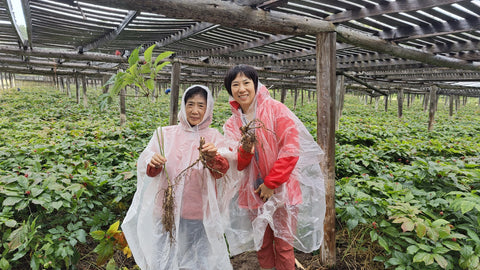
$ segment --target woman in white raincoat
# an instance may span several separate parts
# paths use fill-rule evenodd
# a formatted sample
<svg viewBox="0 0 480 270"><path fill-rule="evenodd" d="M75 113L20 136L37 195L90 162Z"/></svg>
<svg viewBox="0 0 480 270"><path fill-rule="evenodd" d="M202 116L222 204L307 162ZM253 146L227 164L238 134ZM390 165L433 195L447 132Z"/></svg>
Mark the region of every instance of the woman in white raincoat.
<svg viewBox="0 0 480 270"><path fill-rule="evenodd" d="M179 114L179 124L157 129L146 148L141 154L137 163L137 190L123 223L122 228L135 260L141 269L232 269L223 233L224 231L216 194L216 181L224 181L223 175L229 168L229 162L217 152L217 147L225 147L222 135L215 129L209 127L212 121L214 103L210 90L204 86L195 85L188 88L184 93ZM174 186L175 199L173 240L162 225L163 203L164 191L167 187L168 178L172 181L180 174ZM201 151L206 154L208 169L199 162L185 172L181 172L195 162L199 156L200 137L205 137L205 144ZM164 148L164 156L161 155L160 147Z"/></svg>
<svg viewBox="0 0 480 270"><path fill-rule="evenodd" d="M240 129L254 119L250 126L257 126L251 132L255 132L256 142L253 147L248 141L239 148L237 169L246 171L246 177L240 179L237 185L238 191L233 197L230 204L230 224L226 234L232 256L248 250L256 250L261 269L295 269L294 248L307 253L319 249L323 239L323 225L325 213L325 196L324 179L319 164L324 153L302 123L285 105L271 98L267 88L259 83L257 73L251 66L239 65L230 69L225 76L225 86L231 97L230 101L232 115L224 124L224 135L239 142L242 136Z"/></svg>

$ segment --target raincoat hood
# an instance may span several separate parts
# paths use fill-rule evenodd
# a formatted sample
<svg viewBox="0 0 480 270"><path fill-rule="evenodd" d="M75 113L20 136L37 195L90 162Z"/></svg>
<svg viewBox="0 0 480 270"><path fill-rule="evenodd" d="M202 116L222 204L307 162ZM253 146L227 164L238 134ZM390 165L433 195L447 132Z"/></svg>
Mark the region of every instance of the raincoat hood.
<svg viewBox="0 0 480 270"><path fill-rule="evenodd" d="M211 92L208 87L201 85L193 85L186 89L183 95L181 104L181 108L178 114L178 118L181 126L188 131L196 131L208 128L211 123L212 123L214 102ZM189 91L196 87L200 87L206 91L207 95L207 105L203 120L199 124L195 126L190 125L187 119L185 103L186 103L185 97L188 91Z"/></svg>

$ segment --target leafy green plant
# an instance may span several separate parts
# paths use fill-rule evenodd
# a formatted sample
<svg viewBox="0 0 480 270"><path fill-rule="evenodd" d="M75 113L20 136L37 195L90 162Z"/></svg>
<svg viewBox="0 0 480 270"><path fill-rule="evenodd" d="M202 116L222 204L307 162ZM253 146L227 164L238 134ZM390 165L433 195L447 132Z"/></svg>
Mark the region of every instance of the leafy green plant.
<svg viewBox="0 0 480 270"><path fill-rule="evenodd" d="M121 250L127 257L131 257L132 255L130 248L129 248L124 235L122 231L118 230L120 222L118 221L111 225L107 231L98 230L91 232L90 235L96 240L100 242L93 251L98 254L97 261L97 265L101 266L111 260L116 250ZM111 264L111 262L108 263Z"/></svg>
<svg viewBox="0 0 480 270"><path fill-rule="evenodd" d="M167 65L171 63L168 61L162 61L162 60L171 56L174 52L168 51L161 53L152 62L152 55L156 44L154 44L146 49L143 54L144 60L140 60L140 51L141 47L138 47L133 50L128 59L129 67L124 71L119 71L108 80L104 85L113 85L110 94L106 94L101 102L101 108L105 107L107 101L110 102L112 98L118 95L121 89L133 85L138 87L142 96L149 97L155 90L156 85L155 81L158 73Z"/></svg>

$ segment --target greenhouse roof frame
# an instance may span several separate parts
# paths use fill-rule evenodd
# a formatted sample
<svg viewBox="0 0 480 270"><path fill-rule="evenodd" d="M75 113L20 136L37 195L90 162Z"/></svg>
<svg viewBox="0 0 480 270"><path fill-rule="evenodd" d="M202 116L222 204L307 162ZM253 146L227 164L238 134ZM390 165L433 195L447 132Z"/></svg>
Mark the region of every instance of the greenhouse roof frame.
<svg viewBox="0 0 480 270"><path fill-rule="evenodd" d="M224 70L237 63L249 64L258 68L264 82L270 83L267 78L273 78L273 84L282 87L315 88L315 34L321 32L336 32L337 38L336 50L337 72L350 75L345 84L356 84L355 78L380 89L395 89L407 86L420 90L436 83L442 90L441 94L480 96L480 90L471 86L465 87L451 86L460 81L480 81L480 0L474 0L295 0L232 0L228 1L210 0L114 0L21 0L25 16L26 26L22 28L12 17L13 0L0 0L0 71L18 73L51 74L63 75L81 73L91 76L104 76L113 73L124 64L129 52L139 46L157 45L156 53L167 50L173 51L182 64L182 77L204 83L221 83ZM169 82L168 69L163 79ZM122 55L114 55L117 50Z"/></svg>

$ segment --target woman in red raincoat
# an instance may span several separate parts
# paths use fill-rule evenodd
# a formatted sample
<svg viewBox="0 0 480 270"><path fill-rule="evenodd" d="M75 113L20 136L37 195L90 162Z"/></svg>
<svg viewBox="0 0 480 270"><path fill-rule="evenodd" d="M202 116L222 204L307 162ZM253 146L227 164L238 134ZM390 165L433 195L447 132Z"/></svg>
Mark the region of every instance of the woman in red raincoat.
<svg viewBox="0 0 480 270"><path fill-rule="evenodd" d="M232 115L223 126L225 137L240 141L242 136L240 127L248 125L256 127L249 131L255 133L256 141L253 145L245 143L239 147L237 169L245 172L245 176L237 182L229 207L230 224L226 234L231 256L249 250L256 250L261 269L295 269L294 247L304 252L311 252L319 248L323 240L323 224L325 213L325 199L324 178L319 165L323 152L302 123L285 105L271 98L268 89L259 82L257 72L251 66L239 65L230 69L225 76L225 86L230 96Z"/></svg>

